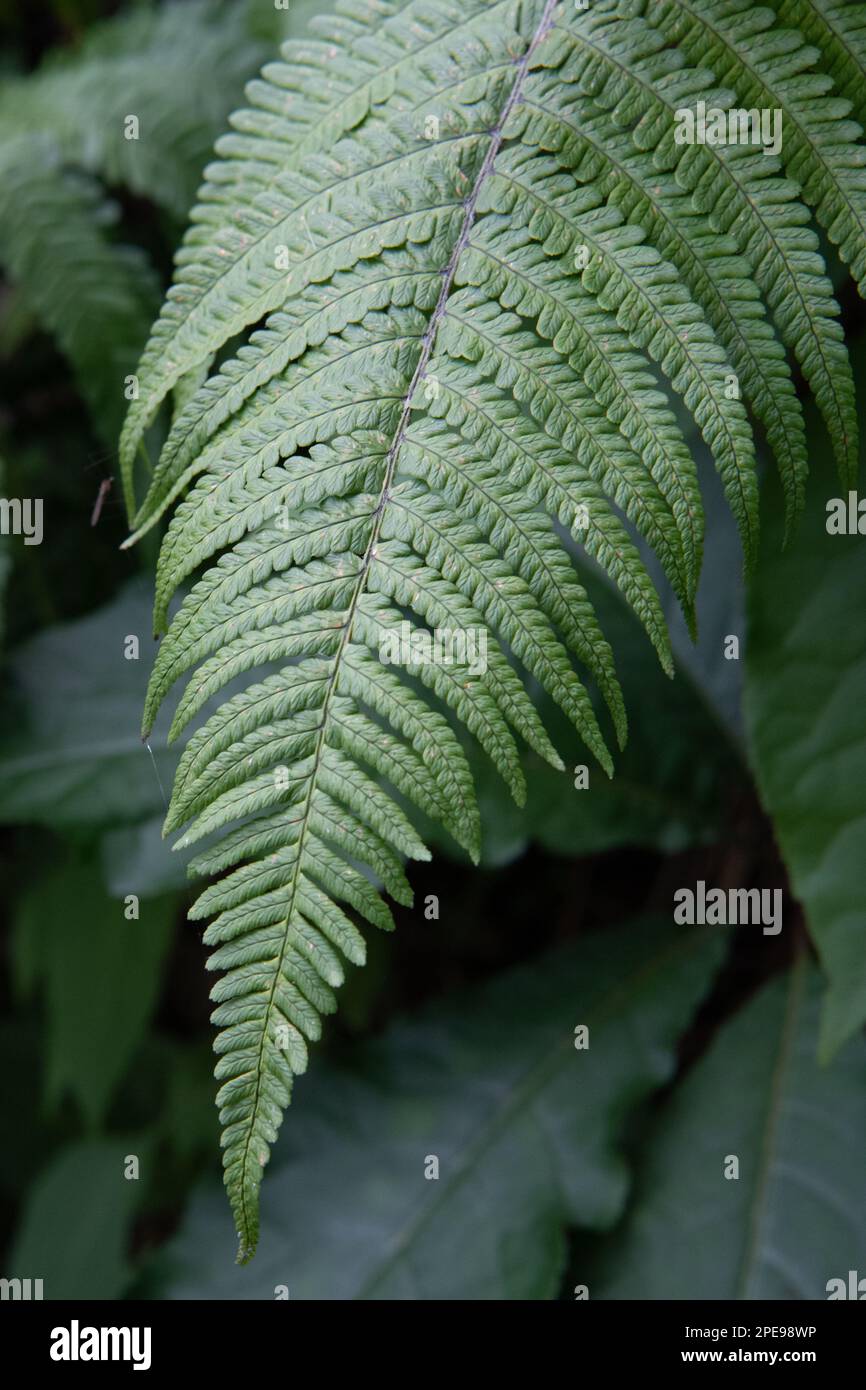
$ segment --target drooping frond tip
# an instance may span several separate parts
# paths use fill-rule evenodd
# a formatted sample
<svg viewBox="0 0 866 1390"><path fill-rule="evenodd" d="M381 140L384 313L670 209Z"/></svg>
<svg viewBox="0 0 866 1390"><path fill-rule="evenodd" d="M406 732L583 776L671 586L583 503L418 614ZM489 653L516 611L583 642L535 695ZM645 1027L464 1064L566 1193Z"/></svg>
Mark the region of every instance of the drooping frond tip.
<svg viewBox="0 0 866 1390"><path fill-rule="evenodd" d="M638 545L650 545L691 623L701 562L703 509L685 421L690 416L716 464L751 566L757 553L758 512L751 411L778 462L791 525L803 504L806 451L802 412L790 369L796 359L824 415L844 479L852 477L857 449L852 380L830 283L809 221L812 212L859 280L863 264L862 149L847 98L863 59L831 4L783 6L778 22L736 0L627 7L601 0L586 9L552 0L347 0L254 81L208 172L170 291L143 358L121 445L128 497L141 436L171 392L176 408L134 525L140 535L170 513L157 571L156 630L163 631L172 595L194 578L160 646L147 699L146 728L174 682L187 675L171 737L198 720L181 759L165 828L185 828L180 844L204 843L192 870L221 877L195 903L220 978L214 989L225 1177L245 1261L256 1248L260 1180L292 1089L349 963L365 959L358 921L393 926L380 889L410 904L403 859L429 857L405 807L421 807L477 857L480 815L456 723L478 739L518 801L525 793L516 737L561 768L522 678L529 674L563 708L603 768L613 768L597 713L574 659L597 688L620 744L627 726L612 653L568 550L590 556L638 615L666 670L673 670L663 609ZM776 153L753 141L715 143L694 135L700 111L732 109L738 100L781 109L786 139ZM785 25L786 8L814 17L806 38Z"/></svg>

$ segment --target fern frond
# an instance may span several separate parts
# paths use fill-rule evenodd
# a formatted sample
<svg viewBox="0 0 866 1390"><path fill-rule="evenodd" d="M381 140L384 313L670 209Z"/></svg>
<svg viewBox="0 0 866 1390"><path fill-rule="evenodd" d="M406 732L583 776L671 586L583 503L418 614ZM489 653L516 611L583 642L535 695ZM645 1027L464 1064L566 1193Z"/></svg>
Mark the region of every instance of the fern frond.
<svg viewBox="0 0 866 1390"><path fill-rule="evenodd" d="M569 79L572 63L568 60L539 91L536 106L526 103L532 114L531 134L543 148L554 150L582 185L591 184L630 221L638 224L665 258L676 267L694 300L701 305L728 356L748 402L763 425L782 474L791 525L803 504L807 461L805 424L783 349L767 319L758 288L744 272L734 237L719 235L672 173L660 173L650 154L637 148L631 136ZM688 475L688 455L683 459L684 444L680 439L676 455L666 446L678 472Z"/></svg>
<svg viewBox="0 0 866 1390"><path fill-rule="evenodd" d="M809 220L808 210L797 197L798 185L778 175L772 157L745 144L676 144L677 113L704 101L708 107L726 110L740 105L733 90L719 85L710 69L688 67L681 50L670 47L663 31L640 16L620 17L615 0L600 0L588 10L569 18L566 32L574 47L573 81L630 132L637 148L651 152L655 166L662 172L670 171L708 217L715 232L734 237L746 268L764 297L784 344L794 352L826 421L843 482L853 479L857 465L857 424L852 373L838 319L838 308Z"/></svg>
<svg viewBox="0 0 866 1390"><path fill-rule="evenodd" d="M6 146L0 155L4 195L0 209L0 257L25 304L54 337L73 368L81 390L106 440L114 444L122 417L124 377L133 372L159 300L158 281L141 251L115 243L109 236L114 211L97 186L87 177L63 169L52 145L38 138L25 138Z"/></svg>
<svg viewBox="0 0 866 1390"><path fill-rule="evenodd" d="M830 74L839 93L851 103L851 113L862 129L866 129L866 6L853 0L783 0L780 15L783 22L798 30L808 42L816 47L821 55L822 65Z"/></svg>
<svg viewBox="0 0 866 1390"><path fill-rule="evenodd" d="M622 744L627 724L612 652L566 546L579 546L623 592L668 670L673 671L665 620L639 546L649 544L691 622L700 569L704 512L684 421L695 423L716 462L751 565L758 547L757 483L747 404L764 425L781 470L790 522L802 506L806 458L802 414L784 347L796 354L824 412L844 476L853 469L856 435L850 372L832 293L799 190L762 151L676 145L676 108L743 90L779 93L799 117L805 195L859 266L861 222L839 223L838 199L860 199L849 121L811 71L813 56L797 36L771 40L765 15L751 21L761 73L744 77L742 46L724 38L737 4L713 6L720 73L688 66L692 36L710 23L684 12L681 46L667 38L668 8L652 22L600 0L584 13L553 0L346 0L310 41L289 44L254 84L208 172L169 294L139 368L140 396L129 409L120 447L134 540L169 515L156 577L155 630L166 630L150 681L144 729L177 681L186 678L170 737L196 723L180 761L166 826L200 848L193 871L221 876L196 902L221 979L214 989L225 1177L245 1261L258 1240L258 1185L292 1088L343 977L342 958L360 964L365 945L353 915L387 930L393 923L380 891L410 902L402 859L428 857L408 812L420 806L476 857L480 822L457 723L481 743L518 801L524 796L516 738L561 768L524 681L528 675L559 703L605 771L613 770L590 679ZM144 430L173 393L175 407L164 448L139 507L132 468ZM444 631L474 636L446 659L418 659L418 649ZM817 88L828 105L807 112L801 99Z"/></svg>
<svg viewBox="0 0 866 1390"><path fill-rule="evenodd" d="M845 119L849 111L844 100L832 94L833 76L814 70L821 51L804 43L800 34L775 24L772 10L752 7L751 0L664 0L653 8L653 19L693 62L710 65L717 79L736 91L739 105L745 108L766 108L783 112L781 159L790 177L799 184L803 196L848 265L862 292L866 275L866 149L856 143L863 130L856 123Z"/></svg>
<svg viewBox="0 0 866 1390"><path fill-rule="evenodd" d="M80 47L54 55L34 74L0 82L0 146L25 136L42 135L51 141L64 164L98 177L110 186L122 186L157 203L179 218L185 217L195 196L200 170L248 77L265 57L262 46L250 39L244 5L211 0L187 0L182 4L170 4L122 15L93 27ZM138 118L138 135L130 139L125 124L129 115Z"/></svg>
<svg viewBox="0 0 866 1390"><path fill-rule="evenodd" d="M0 167L5 191L0 220L0 262L26 305L67 355L100 432L114 446L125 406L125 378L134 371L159 302L158 279L140 252L119 245L111 238L112 204L99 186L124 187L148 198L177 218L187 215L203 164L247 76L258 67L264 50L247 35L248 19L242 5L224 5L218 0L194 0L113 18L94 28L80 46L50 58L35 74L0 80ZM194 373L179 385L179 405L200 379Z"/></svg>

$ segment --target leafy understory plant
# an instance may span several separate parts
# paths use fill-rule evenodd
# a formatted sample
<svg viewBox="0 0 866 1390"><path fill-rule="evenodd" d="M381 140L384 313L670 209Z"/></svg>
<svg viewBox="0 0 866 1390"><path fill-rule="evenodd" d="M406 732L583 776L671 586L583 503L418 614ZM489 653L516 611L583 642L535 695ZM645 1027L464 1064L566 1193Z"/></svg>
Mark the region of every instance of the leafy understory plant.
<svg viewBox="0 0 866 1390"><path fill-rule="evenodd" d="M693 630L704 510L682 421L690 416L709 447L740 530L748 570L758 555L758 506L753 423L764 433L782 477L789 530L802 510L808 456L794 363L821 407L844 487L856 478L857 434L852 376L815 221L861 285L866 267L866 179L861 131L866 30L862 7L805 0L752 9L744 0L663 0L650 6L618 0L348 0L253 82L206 175L164 307L142 359L120 446L134 541L170 514L156 576L155 631L164 632L146 700L145 734L174 682L189 677L171 726L172 739L200 716L179 763L165 831L185 827L179 846L207 840L192 869L218 878L193 905L212 953L225 1180L246 1262L258 1242L258 1189L285 1107L349 962L365 959L357 918L388 929L393 918L378 888L410 904L403 859L430 857L405 809L421 806L477 857L480 815L455 719L480 741L518 802L525 792L515 737L561 768L522 678L529 674L559 703L607 774L613 761L585 681L598 687L620 746L627 723L612 653L563 541L568 536L606 573L638 615L667 672L674 670L662 607L636 541L652 546ZM380 660L384 640L409 632L484 633L486 659L401 665ZM148 427L173 393L174 413L142 504L135 502L135 461ZM697 113L733 113L734 140L707 139ZM782 113L778 156L759 134L761 109ZM236 686L209 715L204 708L232 681ZM195 576L171 622L171 598Z"/></svg>
<svg viewBox="0 0 866 1390"><path fill-rule="evenodd" d="M96 26L83 43L49 59L35 74L4 76L0 80L0 173L5 194L0 207L0 265L8 275L23 306L51 333L73 368L100 432L113 448L123 416L124 397L135 387L131 377L159 302L158 278L144 251L117 242L118 208L107 192L121 187L153 201L176 225L183 225L194 197L200 166L249 74L255 70L265 49L251 38L243 3L225 9L217 0L192 0L152 11L137 9ZM117 392L117 378L124 380L125 393Z"/></svg>

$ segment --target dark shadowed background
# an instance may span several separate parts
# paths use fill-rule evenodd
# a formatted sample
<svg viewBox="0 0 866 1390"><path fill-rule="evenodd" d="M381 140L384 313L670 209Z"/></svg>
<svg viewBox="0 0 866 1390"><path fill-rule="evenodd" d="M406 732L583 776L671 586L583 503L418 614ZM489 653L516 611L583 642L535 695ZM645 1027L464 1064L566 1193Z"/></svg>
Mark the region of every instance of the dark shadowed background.
<svg viewBox="0 0 866 1390"><path fill-rule="evenodd" d="M415 907L395 909L397 933L369 938L369 964L351 973L307 1076L300 1078L264 1188L261 1254L241 1271L220 1182L207 976L200 928L184 920L193 893L159 826L175 759L160 721L148 752L137 732L149 668L152 544L120 553L126 526L114 473L125 388L158 307L209 150L252 75L324 5L306 0L152 5L85 0L0 3L0 493L44 502L42 544L3 537L0 823L4 928L0 986L0 1275L43 1280L45 1297L558 1298L825 1298L827 1280L866 1268L866 1047L861 1030L866 1011L866 576L861 537L828 537L824 504L837 491L825 435L811 413L812 469L804 527L783 554L775 479L767 476L761 563L746 600L737 537L698 439L709 519L696 648L671 610L679 670L668 682L639 626L578 556L619 659L631 735L611 783L593 763L585 790L574 774L590 757L544 701L542 709L569 771L558 774L527 752L528 806L519 812L493 770L474 754L486 840L477 870L431 825L434 862L412 868ZM783 931L673 926L673 893L697 882L785 891ZM863 307L837 274L861 401L866 374ZM139 117L140 139L123 139L127 115Z"/></svg>

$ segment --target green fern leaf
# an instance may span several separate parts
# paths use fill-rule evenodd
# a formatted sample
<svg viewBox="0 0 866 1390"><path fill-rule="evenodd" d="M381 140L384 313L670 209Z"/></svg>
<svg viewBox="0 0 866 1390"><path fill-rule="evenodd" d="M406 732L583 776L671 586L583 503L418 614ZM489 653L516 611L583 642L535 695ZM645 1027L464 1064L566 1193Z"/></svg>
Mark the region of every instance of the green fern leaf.
<svg viewBox="0 0 866 1390"><path fill-rule="evenodd" d="M813 70L821 51L804 43L798 32L778 27L770 10L752 8L749 0L710 0L697 6L693 0L665 0L653 9L653 19L695 63L706 62L720 81L732 85L745 108L767 108L783 112L781 156L789 176L799 184L802 192L863 290L866 267L863 251L866 240L866 150L856 142L862 131L856 123L844 119L849 112L844 100L832 95L832 75Z"/></svg>
<svg viewBox="0 0 866 1390"><path fill-rule="evenodd" d="M122 421L126 392L159 303L158 277L141 252L111 239L116 209L99 186L123 187L150 199L176 219L185 217L194 198L202 164L250 72L256 69L265 50L250 39L244 7L215 0L193 0L120 16L94 27L80 46L53 56L34 74L0 80L0 165L5 193L0 216L0 262L26 306L57 341L72 366L99 430L113 448ZM178 408L200 379L193 372L175 393ZM135 130L127 127L130 116L139 124Z"/></svg>
<svg viewBox="0 0 866 1390"><path fill-rule="evenodd" d="M851 113L862 128L866 128L866 5L847 0L784 0L782 15L784 22L799 30L805 39L820 51L824 68L830 73L840 94L851 103Z"/></svg>
<svg viewBox="0 0 866 1390"><path fill-rule="evenodd" d="M194 905L213 953L225 1178L245 1261L257 1245L259 1183L291 1092L349 963L365 958L357 919L388 930L393 922L380 890L409 903L403 859L429 857L408 813L420 806L477 858L480 822L458 724L478 740L519 802L524 794L516 737L561 769L524 680L530 676L562 707L603 769L613 772L602 719L622 745L627 725L612 651L566 546L578 546L624 594L669 673L673 670L663 610L640 546L650 546L692 626L703 539L703 507L687 432L693 423L710 449L741 532L747 567L757 557L758 499L750 407L777 455L790 524L802 508L806 459L802 415L785 349L796 355L823 411L844 478L852 477L857 443L850 366L807 202L857 271L864 252L857 133L819 72L844 70L840 30L824 55L750 10L747 44L728 27L744 10L735 0L700 13L668 4L648 19L602 0L586 12L552 0L348 0L253 82L207 174L169 293L142 360L120 447L134 540L169 516L156 577L155 630L165 632L146 699L145 731L175 683L186 677L170 737L196 723L179 764L165 829L200 847L192 871L219 876ZM790 154L796 184L762 150L678 145L673 134L679 107L759 92L782 104L799 133ZM144 431L170 397L175 406L163 449L138 506L134 470ZM711 40L719 72L688 66ZM594 683L608 712L601 717L586 684ZM444 631L463 642L435 654Z"/></svg>
<svg viewBox="0 0 866 1390"><path fill-rule="evenodd" d="M710 69L687 67L682 51L669 46L664 32L640 17L619 17L615 0L602 0L569 22L579 64L573 78L622 124L630 127L637 148L651 150L656 168L673 173L679 183L691 193L698 209L707 214L715 232L734 237L745 263L766 302L785 345L794 352L827 422L843 482L853 478L857 464L857 427L853 382L832 289L819 253L817 237L808 225L808 209L797 199L798 185L779 176L766 152L745 144L677 144L677 113L702 101L710 108L726 109L739 106L735 90L718 85Z"/></svg>
<svg viewBox="0 0 866 1390"><path fill-rule="evenodd" d="M53 147L42 138L23 138L5 146L0 163L5 193L0 214L0 258L27 307L54 336L72 366L84 396L105 439L113 445L122 419L124 377L133 372L159 299L157 279L142 252L109 239L114 210L90 178L63 169Z"/></svg>
<svg viewBox="0 0 866 1390"><path fill-rule="evenodd" d="M38 135L51 141L63 164L149 198L178 218L186 217L195 196L201 168L247 77L260 64L266 50L250 38L245 6L220 0L187 0L123 14L91 28L82 44L53 54L34 75L6 78L0 85L0 144ZM130 114L138 119L137 138L127 138L125 123Z"/></svg>

